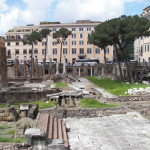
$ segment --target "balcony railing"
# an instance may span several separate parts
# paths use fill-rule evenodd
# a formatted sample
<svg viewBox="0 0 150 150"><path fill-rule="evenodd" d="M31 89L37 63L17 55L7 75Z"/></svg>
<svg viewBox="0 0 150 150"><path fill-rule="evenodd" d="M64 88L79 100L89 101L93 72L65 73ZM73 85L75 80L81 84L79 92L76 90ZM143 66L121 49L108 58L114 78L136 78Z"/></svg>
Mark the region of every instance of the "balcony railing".
<svg viewBox="0 0 150 150"><path fill-rule="evenodd" d="M85 57L87 55L85 54L78 54L78 57Z"/></svg>

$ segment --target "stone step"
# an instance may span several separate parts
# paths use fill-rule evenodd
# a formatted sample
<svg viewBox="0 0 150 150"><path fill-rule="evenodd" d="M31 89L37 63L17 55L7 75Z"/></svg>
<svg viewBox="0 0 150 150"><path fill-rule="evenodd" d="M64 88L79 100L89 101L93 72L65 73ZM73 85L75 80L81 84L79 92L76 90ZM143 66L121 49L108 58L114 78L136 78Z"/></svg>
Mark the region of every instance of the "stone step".
<svg viewBox="0 0 150 150"><path fill-rule="evenodd" d="M46 134L46 138L48 141L52 141L52 143L53 143L58 140L63 141L65 148L68 148L69 147L68 140L67 136L66 127L65 123L61 120L52 116L51 116L48 114L43 114L39 119L43 120L42 121L38 121L38 122L43 124L41 126L39 125L36 126L43 130Z"/></svg>

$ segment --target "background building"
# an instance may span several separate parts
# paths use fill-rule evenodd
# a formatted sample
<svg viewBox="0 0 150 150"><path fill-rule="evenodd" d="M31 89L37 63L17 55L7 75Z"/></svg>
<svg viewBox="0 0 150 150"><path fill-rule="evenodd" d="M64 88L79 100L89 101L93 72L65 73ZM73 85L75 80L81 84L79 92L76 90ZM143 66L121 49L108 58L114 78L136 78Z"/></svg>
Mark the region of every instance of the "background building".
<svg viewBox="0 0 150 150"><path fill-rule="evenodd" d="M143 37L136 40L135 40L134 44L134 48L135 60L137 60L139 62L143 63L143 65L147 65L146 64L150 65L150 36L146 37ZM146 7L141 15L141 17L146 17L149 21L150 19L150 6Z"/></svg>
<svg viewBox="0 0 150 150"><path fill-rule="evenodd" d="M52 31L48 37L47 52L47 59L48 61L50 57L53 61L59 62L60 54L60 44L57 44L57 40L52 38L53 33L57 31L61 28L66 28L71 31L72 31L72 35L69 36L66 40L63 45L63 56L61 57L65 56L68 63L72 63L76 59L97 58L99 59L102 64L104 61L104 53L103 49L99 48L96 46L89 43L88 42L88 37L94 29L100 22L95 22L88 20L79 20L75 22L77 23L66 24L62 24L58 22L41 22L40 25L34 26L35 25L19 26L15 27L11 30L10 30L6 33L5 42L7 53L8 60L9 59L13 59L17 58L21 61L26 60L30 60L31 52L31 45L27 45L23 44L22 39L25 39L27 34L29 34L33 31L39 31L45 28L49 28ZM45 52L45 42L46 40L41 41L43 42L38 42L34 43L34 58L40 60L38 61L43 61ZM113 49L112 45L107 47L107 52L106 57L108 61L112 61L113 57Z"/></svg>

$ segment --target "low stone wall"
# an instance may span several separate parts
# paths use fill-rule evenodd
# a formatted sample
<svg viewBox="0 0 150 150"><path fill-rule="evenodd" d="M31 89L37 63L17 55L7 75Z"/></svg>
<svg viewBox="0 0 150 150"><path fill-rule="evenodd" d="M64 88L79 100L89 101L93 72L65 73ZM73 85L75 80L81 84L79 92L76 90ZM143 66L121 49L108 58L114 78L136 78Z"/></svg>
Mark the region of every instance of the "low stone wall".
<svg viewBox="0 0 150 150"><path fill-rule="evenodd" d="M38 111L41 113L48 113L53 116L59 118L64 118L71 117L71 118L75 117L79 118L86 117L84 118L98 117L107 116L115 114L123 114L127 113L127 109L122 107L120 108L105 108L99 109L101 108L97 109L86 109L82 108L78 109L77 108L67 109L53 109L55 108L51 109L43 109Z"/></svg>
<svg viewBox="0 0 150 150"><path fill-rule="evenodd" d="M58 89L54 89L52 90L35 91L31 91L33 90L27 91L24 90L20 91L15 91L1 92L0 95L0 102L7 103L7 102L12 103L18 102L33 101L37 101L45 98L45 99L47 98L46 95L54 93L57 93L62 92Z"/></svg>
<svg viewBox="0 0 150 150"><path fill-rule="evenodd" d="M131 101L150 101L150 95L144 95L146 96L141 95L143 96L120 96L117 98L107 98L107 101L122 102L126 102L129 101L133 102Z"/></svg>

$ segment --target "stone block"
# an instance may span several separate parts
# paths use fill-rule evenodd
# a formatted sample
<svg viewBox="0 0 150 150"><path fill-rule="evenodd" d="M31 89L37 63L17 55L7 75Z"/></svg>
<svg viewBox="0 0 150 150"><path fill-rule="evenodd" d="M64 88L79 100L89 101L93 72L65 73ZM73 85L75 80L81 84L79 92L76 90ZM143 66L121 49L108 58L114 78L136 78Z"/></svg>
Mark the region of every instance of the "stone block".
<svg viewBox="0 0 150 150"><path fill-rule="evenodd" d="M51 84L50 88L51 87L53 89L57 88L56 87L56 85L55 84Z"/></svg>
<svg viewBox="0 0 150 150"><path fill-rule="evenodd" d="M23 111L29 110L29 104L20 104L20 110Z"/></svg>

